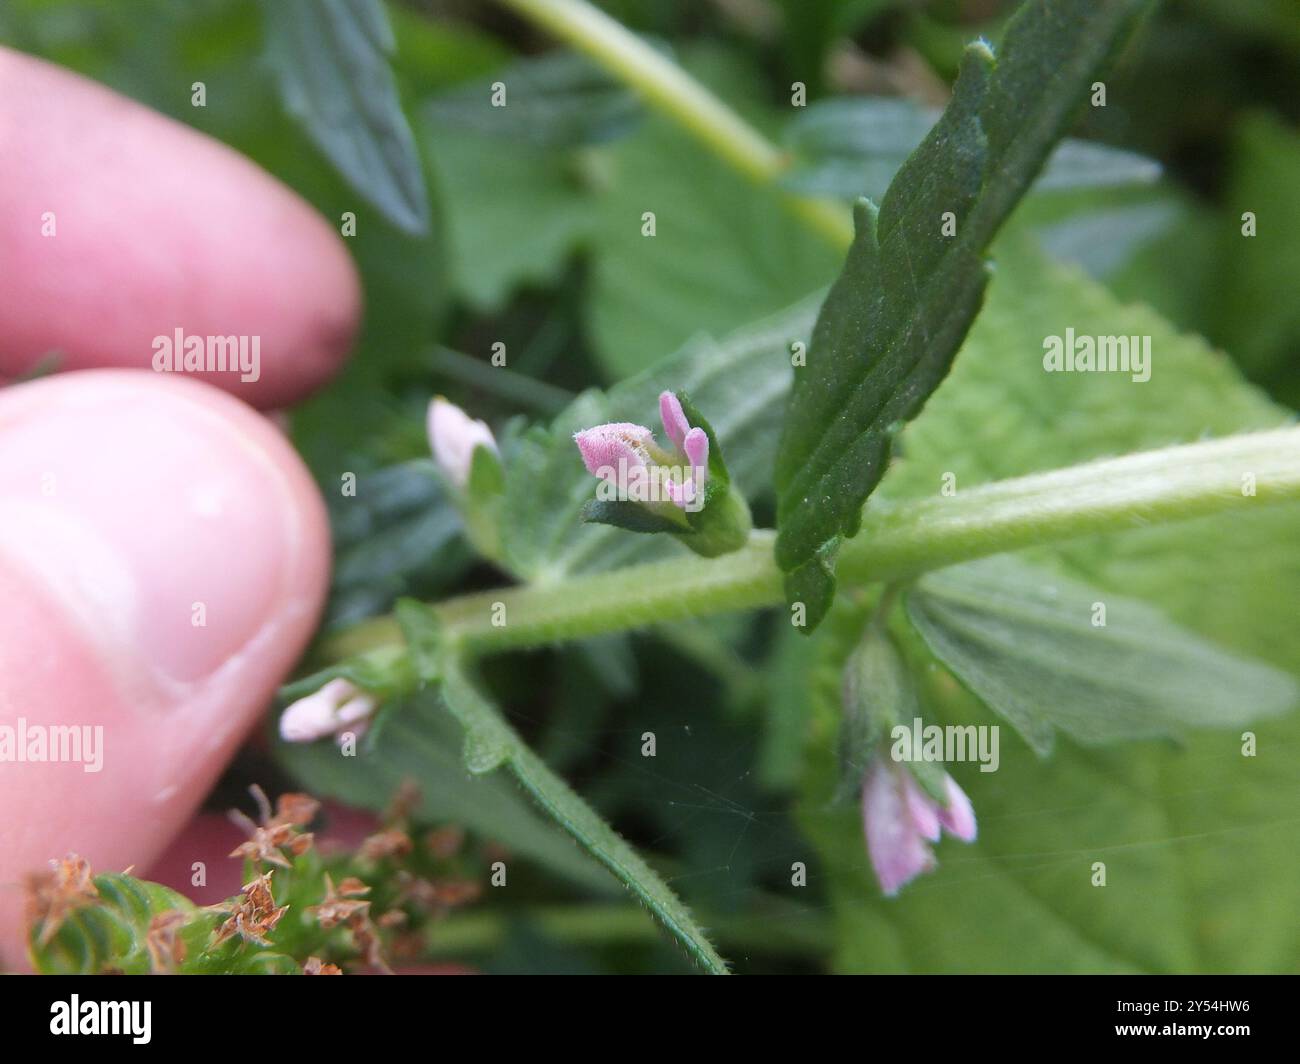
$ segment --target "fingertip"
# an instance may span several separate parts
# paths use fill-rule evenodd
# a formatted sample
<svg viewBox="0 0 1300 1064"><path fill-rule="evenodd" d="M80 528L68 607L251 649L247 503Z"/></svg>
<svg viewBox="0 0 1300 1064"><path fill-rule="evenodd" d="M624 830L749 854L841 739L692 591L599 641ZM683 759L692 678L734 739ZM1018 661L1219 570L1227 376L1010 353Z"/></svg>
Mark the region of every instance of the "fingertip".
<svg viewBox="0 0 1300 1064"><path fill-rule="evenodd" d="M15 103L0 114L0 150L9 164L0 171L0 215L5 222L0 261L7 291L0 305L0 375L22 378L49 357L63 370L171 367L215 385L262 409L292 404L319 388L337 372L352 347L361 317L360 278L343 238L308 202L248 159L220 142L77 74L10 49L0 48L0 96ZM227 341L243 345L232 369Z"/></svg>
<svg viewBox="0 0 1300 1064"><path fill-rule="evenodd" d="M194 809L242 738L255 723L312 635L328 587L330 554L325 506L304 465L276 427L241 402L198 382L129 371L98 371L43 379L0 392L0 594L8 605L0 614L0 725L50 737L56 729L73 729L97 749L98 765L32 759L5 765L0 790L0 921L11 953L21 939L21 884L25 874L73 850L102 870L147 865Z"/></svg>

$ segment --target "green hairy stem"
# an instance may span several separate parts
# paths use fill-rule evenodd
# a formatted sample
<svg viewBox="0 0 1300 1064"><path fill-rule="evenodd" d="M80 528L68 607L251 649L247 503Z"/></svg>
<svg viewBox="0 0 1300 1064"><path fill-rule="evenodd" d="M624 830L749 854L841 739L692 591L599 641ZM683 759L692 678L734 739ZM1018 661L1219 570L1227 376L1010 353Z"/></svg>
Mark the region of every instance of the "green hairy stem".
<svg viewBox="0 0 1300 1064"><path fill-rule="evenodd" d="M876 501L868 505L860 535L845 545L838 565L846 582L892 582L961 561L1080 536L1193 518L1220 512L1300 500L1300 428L1293 427L1137 453L984 485L955 494L888 506ZM569 579L557 585L531 585L452 598L434 607L449 639L476 653L526 647L634 629L666 621L776 605L783 600L781 575L772 557L774 533L758 529L743 549L716 559L685 557ZM393 621L382 618L365 622L332 640L325 652L334 659L401 641ZM1243 476L1254 476L1255 495L1243 494Z"/></svg>

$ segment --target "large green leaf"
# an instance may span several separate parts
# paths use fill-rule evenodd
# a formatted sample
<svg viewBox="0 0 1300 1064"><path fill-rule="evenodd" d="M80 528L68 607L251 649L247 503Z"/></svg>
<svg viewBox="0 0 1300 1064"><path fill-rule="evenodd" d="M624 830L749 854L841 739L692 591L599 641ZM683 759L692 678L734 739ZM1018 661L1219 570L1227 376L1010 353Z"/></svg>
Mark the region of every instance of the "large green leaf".
<svg viewBox="0 0 1300 1064"><path fill-rule="evenodd" d="M819 848L839 929L838 967L858 971L1294 971L1300 951L1300 899L1290 887L1300 876L1300 830L1286 813L1300 797L1294 761L1300 718L1294 713L1254 725L1259 754L1244 758L1238 732L1202 731L1176 746L1154 741L1092 750L1059 741L1052 757L1042 761L1013 735L1004 734L999 772L949 766L975 802L981 840L973 846L939 845L940 870L886 902L871 879L858 818L852 811L828 811L841 665L861 630L862 612L845 601L815 640L823 665L814 671L803 821ZM958 492L977 483L1100 456L1284 423L1289 417L1239 378L1229 361L1196 338L1180 335L1147 308L1122 306L1100 286L1004 244L988 306L972 331L948 384L901 437L901 455L871 505L938 493L945 473L954 474ZM1034 563L1124 597L1143 600L1191 632L1294 673L1300 670L1300 634L1293 620L1300 595L1299 508L1289 505L1091 538L1029 553ZM1151 335L1154 373L1145 385L1118 374L1047 374L1041 368L1043 341L1067 323L1082 333ZM945 723L990 724L995 718L941 673L930 673L925 696L929 715ZM1107 887L1090 885L1095 861L1107 864Z"/></svg>
<svg viewBox="0 0 1300 1064"><path fill-rule="evenodd" d="M891 184L879 211L864 201L856 211L857 234L846 263L820 313L806 366L796 375L777 462L778 524L777 562L787 575L787 598L806 604L808 631L817 625L834 595L833 557L840 541L858 530L862 504L884 474L896 425L915 415L946 373L982 301L986 277L982 251L1038 173L1103 64L1118 49L1142 4L1131 0L1065 0L1056 4L1032 0L1009 23L998 61L981 41L967 50L949 107Z"/></svg>
<svg viewBox="0 0 1300 1064"><path fill-rule="evenodd" d="M410 129L403 113L387 58L396 45L381 0L276 0L264 4L268 61L275 72L285 107L302 123L313 140L358 192L395 224L414 234L427 230L429 211L421 164Z"/></svg>
<svg viewBox="0 0 1300 1064"><path fill-rule="evenodd" d="M452 278L458 294L478 310L498 311L518 286L547 283L557 276L570 254L589 237L593 226L589 197L591 183L598 179L588 156L567 151L541 149L458 128L429 115L425 127L431 157L447 204Z"/></svg>
<svg viewBox="0 0 1300 1064"><path fill-rule="evenodd" d="M780 191L750 182L700 147L692 136L661 116L650 116L637 133L608 148L601 159L607 180L595 205L594 266L590 324L599 359L611 378L620 379L652 365L702 331L717 336L769 315L831 282L842 256L789 211ZM688 71L761 128L772 126L772 115L753 104L764 97L762 83L751 68L714 51L685 49L681 58ZM655 235L643 235L643 214L655 214Z"/></svg>
<svg viewBox="0 0 1300 1064"><path fill-rule="evenodd" d="M1191 727L1239 727L1293 708L1298 693L1295 681L1278 670L1237 657L1172 624L1151 607L1003 555L927 574L908 596L908 614L935 655L995 712L1009 721L1040 754L1049 753L1056 729L1085 744L1167 736L1180 737Z"/></svg>
<svg viewBox="0 0 1300 1064"><path fill-rule="evenodd" d="M651 115L630 134L610 144L573 144L573 137L505 137L439 105L424 108L426 137L447 205L456 290L477 310L498 311L516 288L553 282L571 256L584 249L591 259L590 331L598 361L612 380L644 370L700 333L719 335L771 314L830 282L841 256L791 214L781 191L752 183L700 148L688 134L661 116ZM712 50L688 48L682 58L689 71L763 127L773 125L773 115L753 103L762 96L761 81L750 66ZM646 211L655 214L655 235L642 235ZM508 126L513 103L492 110ZM511 66L490 76L509 82ZM486 92L480 80L467 93Z"/></svg>

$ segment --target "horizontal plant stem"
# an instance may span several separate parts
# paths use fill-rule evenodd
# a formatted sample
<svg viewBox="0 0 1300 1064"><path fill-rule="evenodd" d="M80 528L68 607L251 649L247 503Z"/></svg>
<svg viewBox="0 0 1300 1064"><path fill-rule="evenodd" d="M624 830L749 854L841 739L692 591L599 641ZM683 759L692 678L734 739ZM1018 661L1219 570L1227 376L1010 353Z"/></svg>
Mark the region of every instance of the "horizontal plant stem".
<svg viewBox="0 0 1300 1064"><path fill-rule="evenodd" d="M861 533L844 547L837 566L841 579L851 583L890 582L973 558L1066 539L1300 500L1300 426L1131 454L961 490L954 495L888 505L876 500L867 506ZM742 550L714 559L691 557L632 566L606 573L571 577L559 583L500 589L446 600L435 607L449 638L476 652L532 646L626 630L679 619L779 604L783 601L782 578L772 556L774 533L756 530ZM335 659L401 640L395 625L388 617L364 622L330 641L324 653ZM1243 477L1254 476L1254 496L1243 493Z"/></svg>
<svg viewBox="0 0 1300 1064"><path fill-rule="evenodd" d="M737 170L759 183L772 183L788 166L783 152L670 59L585 0L502 0L506 5L596 61L615 77L633 89L651 106L665 114ZM784 196L791 210L838 248L846 248L853 238L851 213L840 203L788 194Z"/></svg>
<svg viewBox="0 0 1300 1064"><path fill-rule="evenodd" d="M964 560L1086 535L1136 528L1300 499L1300 426L1134 453L981 486L948 498L938 496L893 507L867 506L862 532L844 550L838 572L847 580L889 580L908 577ZM1245 476L1252 476L1254 495L1244 493Z"/></svg>

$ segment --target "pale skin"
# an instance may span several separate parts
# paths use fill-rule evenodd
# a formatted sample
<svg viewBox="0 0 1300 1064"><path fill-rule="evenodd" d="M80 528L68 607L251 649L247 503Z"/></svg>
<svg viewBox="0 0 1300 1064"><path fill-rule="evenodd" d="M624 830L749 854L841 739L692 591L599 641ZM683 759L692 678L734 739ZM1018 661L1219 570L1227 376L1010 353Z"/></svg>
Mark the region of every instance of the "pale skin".
<svg viewBox="0 0 1300 1064"><path fill-rule="evenodd" d="M310 208L253 166L210 140L43 63L0 49L0 145L16 163L0 175L0 266L13 283L0 310L0 380L29 372L34 351L63 351L65 372L0 389L0 727L102 727L101 763L0 762L0 969L24 969L23 886L27 874L74 850L100 870L145 870L182 829L299 658L318 622L330 574L329 530L320 492L284 434L257 409L302 397L335 373L356 329L360 304L358 281L343 244ZM146 332L164 333L180 324L188 331L261 334L264 372L255 384L151 372ZM59 214L58 236L40 239L40 216L49 209ZM117 139L89 134L115 123Z"/></svg>

